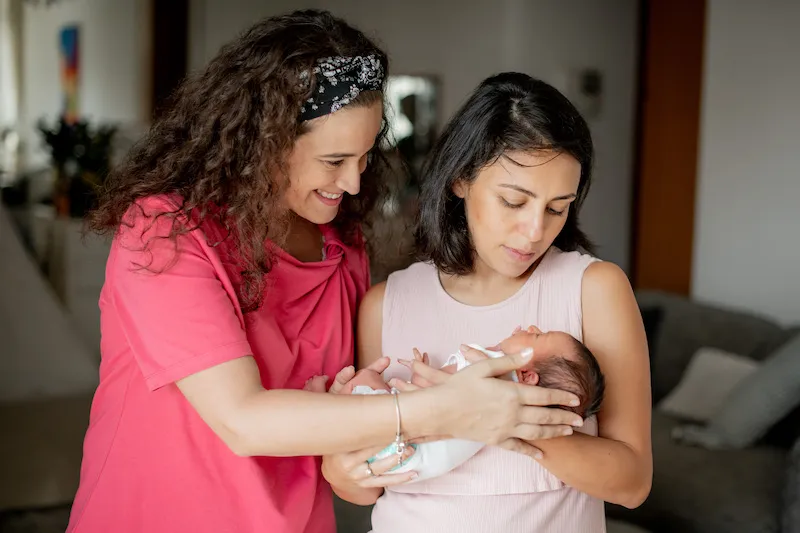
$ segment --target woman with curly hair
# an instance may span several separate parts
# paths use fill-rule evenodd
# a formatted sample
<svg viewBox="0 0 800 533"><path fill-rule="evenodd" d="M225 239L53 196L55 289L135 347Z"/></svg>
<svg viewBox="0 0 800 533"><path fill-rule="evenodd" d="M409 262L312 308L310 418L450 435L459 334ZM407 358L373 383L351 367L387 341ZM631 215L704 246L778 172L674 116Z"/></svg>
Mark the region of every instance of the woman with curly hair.
<svg viewBox="0 0 800 533"><path fill-rule="evenodd" d="M526 440L562 435L575 414L543 406L566 405L575 400L573 395L491 379L529 361L520 354L475 365L442 386L416 392L367 397L333 394L353 377L355 311L369 284L369 268L360 226L380 193L382 160L378 148L386 132L383 108L387 56L360 32L326 12L304 11L261 21L220 51L205 69L184 82L163 115L115 173L90 221L93 230L114 235L101 297L102 363L85 442L81 478L67 531L77 533L221 533L332 533L335 529L330 487L321 472L322 456L326 456L326 476L340 487L385 486L408 481L414 474L385 474L401 459L406 442L444 435L490 443L533 454ZM393 440L402 454L371 464L365 461ZM381 357L369 367L382 373L389 361Z"/></svg>

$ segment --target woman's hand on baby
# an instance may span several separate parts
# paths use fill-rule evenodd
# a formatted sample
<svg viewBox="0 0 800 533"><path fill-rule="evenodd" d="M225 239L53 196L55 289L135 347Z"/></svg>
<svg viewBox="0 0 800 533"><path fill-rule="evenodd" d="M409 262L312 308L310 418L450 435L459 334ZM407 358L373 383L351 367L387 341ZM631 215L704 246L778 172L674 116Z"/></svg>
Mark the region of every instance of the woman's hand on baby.
<svg viewBox="0 0 800 533"><path fill-rule="evenodd" d="M417 475L413 471L400 474L387 474L389 470L398 464L398 457L394 455L370 464L366 462L386 447L382 446L359 451L323 456L322 471L325 478L332 486L340 488L379 488L404 483L412 479ZM328 392L335 394L348 394L348 386L357 373L352 365L341 370L336 376ZM384 372L390 363L390 358L382 357L374 362L364 369L380 373ZM407 447L402 460L409 458L414 452L413 447Z"/></svg>
<svg viewBox="0 0 800 533"><path fill-rule="evenodd" d="M383 450L386 446L379 446L355 452L324 456L322 466L322 473L326 480L333 486L339 488L374 488L391 486L405 483L417 477L416 471L394 474L388 471L398 465L398 456L394 455L369 463L367 461ZM402 459L404 461L413 455L414 447L407 446Z"/></svg>
<svg viewBox="0 0 800 533"><path fill-rule="evenodd" d="M532 441L568 435L584 423L579 416L569 411L551 406L565 406L576 405L579 400L574 394L563 391L493 379L529 365L533 354L529 350L501 357L481 359L453 375L434 369L416 360L410 364L421 377L435 385L442 405L442 429L456 437L495 445L537 458L541 456L541 452L529 443Z"/></svg>

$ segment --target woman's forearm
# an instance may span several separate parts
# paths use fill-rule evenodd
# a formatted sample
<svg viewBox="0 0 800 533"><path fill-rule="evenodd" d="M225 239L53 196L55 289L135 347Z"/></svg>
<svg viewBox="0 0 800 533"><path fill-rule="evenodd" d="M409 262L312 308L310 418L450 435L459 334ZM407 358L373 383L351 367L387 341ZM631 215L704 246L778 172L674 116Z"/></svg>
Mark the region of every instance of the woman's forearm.
<svg viewBox="0 0 800 533"><path fill-rule="evenodd" d="M391 395L337 395L294 390L262 390L247 397L232 416L227 428L234 433L235 453L248 456L319 456L345 452L388 444L395 439L397 424L395 398ZM405 440L438 434L441 416L430 408L437 403L427 400L428 391L402 393L398 397L402 421L402 430Z"/></svg>
<svg viewBox="0 0 800 533"><path fill-rule="evenodd" d="M643 503L650 491L652 479L652 465L648 459L623 442L579 433L570 436L538 441L531 443L543 451L543 458L539 460L540 464L570 487L602 500L634 509Z"/></svg>

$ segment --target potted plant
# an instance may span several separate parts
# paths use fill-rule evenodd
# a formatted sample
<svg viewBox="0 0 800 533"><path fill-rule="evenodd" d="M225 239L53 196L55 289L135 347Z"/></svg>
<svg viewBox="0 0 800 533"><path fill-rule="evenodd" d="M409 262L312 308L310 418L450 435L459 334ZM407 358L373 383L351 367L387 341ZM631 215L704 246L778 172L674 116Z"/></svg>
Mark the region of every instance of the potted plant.
<svg viewBox="0 0 800 533"><path fill-rule="evenodd" d="M58 216L83 217L94 203L97 188L102 185L109 171L114 138L117 132L117 125L101 125L95 128L86 120L81 120L71 123L60 117L52 128L43 119L38 122L37 127L49 152L55 175L53 193L53 200Z"/></svg>

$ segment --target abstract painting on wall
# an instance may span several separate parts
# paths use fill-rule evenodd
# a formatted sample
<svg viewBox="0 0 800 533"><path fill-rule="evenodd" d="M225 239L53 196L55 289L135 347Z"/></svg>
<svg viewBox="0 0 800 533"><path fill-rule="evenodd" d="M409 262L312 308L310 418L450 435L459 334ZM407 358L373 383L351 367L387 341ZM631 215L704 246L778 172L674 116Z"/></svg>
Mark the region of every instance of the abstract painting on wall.
<svg viewBox="0 0 800 533"><path fill-rule="evenodd" d="M63 98L63 117L68 124L74 124L79 118L79 30L78 26L73 25L62 28L60 35L60 63Z"/></svg>

